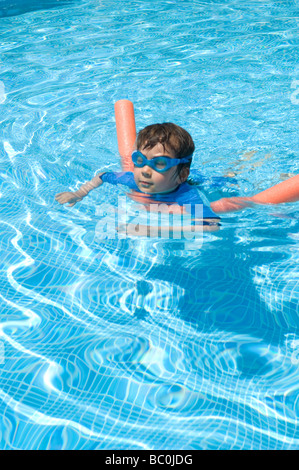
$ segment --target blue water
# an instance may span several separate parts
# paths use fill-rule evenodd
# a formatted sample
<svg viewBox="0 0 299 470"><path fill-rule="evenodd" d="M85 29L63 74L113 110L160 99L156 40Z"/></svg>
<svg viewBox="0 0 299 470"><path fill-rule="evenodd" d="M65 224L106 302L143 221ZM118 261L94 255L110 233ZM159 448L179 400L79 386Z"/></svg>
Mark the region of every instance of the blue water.
<svg viewBox="0 0 299 470"><path fill-rule="evenodd" d="M1 270L0 275L0 448L5 449L298 449L299 440L298 221L298 203L256 208L224 215L220 232L204 235L202 241L135 238L99 240L96 236L99 208L108 201L115 205L123 190L105 184L71 209L58 205L53 198L58 191L73 190L103 168L120 169L113 107L116 100L129 97L134 103L138 129L155 122L173 121L189 130L197 146L193 166L206 177L232 175L238 183L212 189L207 181L201 189L211 201L224 196L254 194L298 172L299 69L298 64L298 1L137 1L86 0L54 2L0 2L0 32L1 54L0 85Z"/></svg>

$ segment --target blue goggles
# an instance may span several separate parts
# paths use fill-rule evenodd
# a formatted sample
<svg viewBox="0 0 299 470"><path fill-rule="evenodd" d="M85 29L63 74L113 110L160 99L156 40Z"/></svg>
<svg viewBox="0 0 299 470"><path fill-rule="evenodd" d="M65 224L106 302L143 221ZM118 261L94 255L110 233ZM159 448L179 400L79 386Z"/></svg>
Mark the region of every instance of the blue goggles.
<svg viewBox="0 0 299 470"><path fill-rule="evenodd" d="M185 158L180 159L176 159L166 156L159 156L149 159L139 151L134 151L132 154L132 160L135 166L140 168L146 165L158 172L161 173L168 171L170 168L175 166L179 164L186 163L190 162L193 156L191 155Z"/></svg>

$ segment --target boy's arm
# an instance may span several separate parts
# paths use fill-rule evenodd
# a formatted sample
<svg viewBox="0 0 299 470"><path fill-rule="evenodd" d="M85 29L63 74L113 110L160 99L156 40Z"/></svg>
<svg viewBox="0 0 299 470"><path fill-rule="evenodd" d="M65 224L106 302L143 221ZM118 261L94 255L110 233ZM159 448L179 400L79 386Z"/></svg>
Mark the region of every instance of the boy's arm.
<svg viewBox="0 0 299 470"><path fill-rule="evenodd" d="M72 207L78 202L82 200L91 190L96 188L100 186L103 182L101 176L106 172L101 172L89 181L83 184L77 191L71 192L65 192L59 193L55 195L55 200L62 204L69 203L67 207Z"/></svg>

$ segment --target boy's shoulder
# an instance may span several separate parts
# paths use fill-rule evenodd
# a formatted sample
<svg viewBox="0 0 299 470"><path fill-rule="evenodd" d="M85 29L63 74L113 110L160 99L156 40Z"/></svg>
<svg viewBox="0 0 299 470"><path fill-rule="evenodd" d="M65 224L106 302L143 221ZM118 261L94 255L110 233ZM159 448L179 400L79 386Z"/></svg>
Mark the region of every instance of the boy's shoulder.
<svg viewBox="0 0 299 470"><path fill-rule="evenodd" d="M185 182L180 184L176 191L177 197L184 197L188 198L192 197L199 197L200 191L199 193L199 188L194 185L190 184L188 183L190 182Z"/></svg>

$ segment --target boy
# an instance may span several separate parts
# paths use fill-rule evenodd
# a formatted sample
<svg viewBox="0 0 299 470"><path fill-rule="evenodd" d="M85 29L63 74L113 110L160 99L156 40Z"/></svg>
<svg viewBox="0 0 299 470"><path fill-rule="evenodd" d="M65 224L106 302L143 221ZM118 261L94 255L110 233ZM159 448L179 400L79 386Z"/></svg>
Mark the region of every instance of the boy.
<svg viewBox="0 0 299 470"><path fill-rule="evenodd" d="M202 201L197 189L186 182L189 175L192 157L195 147L191 136L186 130L172 123L165 123L161 124L154 124L146 127L137 134L136 150L132 152L132 158L134 165L134 172L101 172L74 192L65 192L57 194L54 198L61 204L69 203L68 207L72 207L93 189L100 186L104 181L113 184L122 184L127 186L132 190L130 197L135 200L142 203L145 208L155 211L155 206L160 212L161 202L165 211L165 206L169 208L172 213L191 213L192 225L200 225L202 230L218 230L219 217ZM198 218L198 207L202 208L202 215ZM143 235L147 233L147 227L143 227L146 233L138 233ZM131 231L127 227L127 234Z"/></svg>

